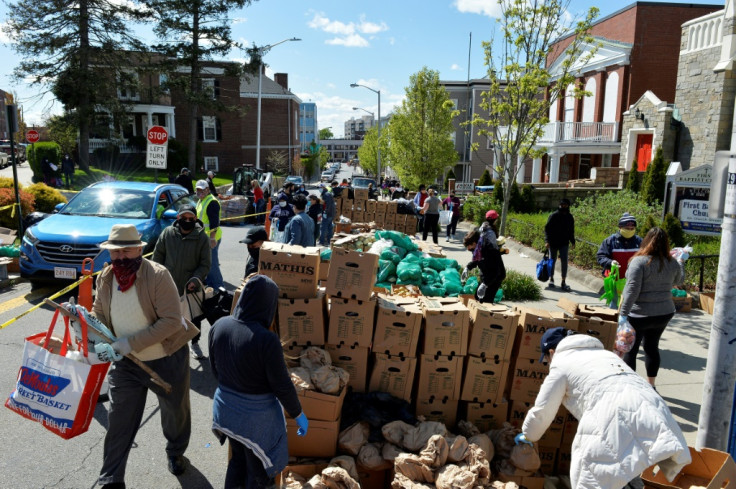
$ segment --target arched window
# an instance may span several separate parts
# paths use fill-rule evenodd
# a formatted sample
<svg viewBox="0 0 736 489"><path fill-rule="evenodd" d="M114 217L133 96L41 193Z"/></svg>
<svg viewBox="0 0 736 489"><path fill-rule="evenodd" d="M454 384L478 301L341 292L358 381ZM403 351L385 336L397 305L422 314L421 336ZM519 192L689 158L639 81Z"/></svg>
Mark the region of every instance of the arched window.
<svg viewBox="0 0 736 489"><path fill-rule="evenodd" d="M586 95L583 100L583 105L582 122L594 122L595 112L596 90L597 86L594 78L590 78L587 82L585 86L585 91L591 95Z"/></svg>
<svg viewBox="0 0 736 489"><path fill-rule="evenodd" d="M574 122L574 108L575 104L574 91L574 85L571 83L567 88L565 92L564 120L566 122Z"/></svg>
<svg viewBox="0 0 736 489"><path fill-rule="evenodd" d="M549 118L550 122L554 122L558 120L557 114L558 104L558 99L555 99L553 103L550 105L549 112Z"/></svg>
<svg viewBox="0 0 736 489"><path fill-rule="evenodd" d="M613 72L608 75L605 89L603 119L603 122L617 122L617 113L619 80L619 76L617 72Z"/></svg>

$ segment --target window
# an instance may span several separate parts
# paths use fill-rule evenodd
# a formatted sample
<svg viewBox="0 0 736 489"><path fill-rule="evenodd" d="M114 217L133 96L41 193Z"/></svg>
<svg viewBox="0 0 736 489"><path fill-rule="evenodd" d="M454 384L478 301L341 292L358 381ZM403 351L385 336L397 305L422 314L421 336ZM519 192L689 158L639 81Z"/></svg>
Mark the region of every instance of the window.
<svg viewBox="0 0 736 489"><path fill-rule="evenodd" d="M118 96L120 100L131 100L135 101L139 100L138 85L138 76L136 72L128 71L123 71L118 74Z"/></svg>
<svg viewBox="0 0 736 489"><path fill-rule="evenodd" d="M582 122L594 122L594 117L596 94L596 81L594 78L590 78L587 82L585 86L585 90L590 93L590 95L586 95L583 100L583 107Z"/></svg>
<svg viewBox="0 0 736 489"><path fill-rule="evenodd" d="M213 100L217 98L219 94L219 85L215 79L210 78L206 79L202 79L201 83L202 91L210 96Z"/></svg>
<svg viewBox="0 0 736 489"><path fill-rule="evenodd" d="M557 112L558 108L558 100L557 97L551 105L550 103L549 114L549 118L550 122L554 122L558 120Z"/></svg>
<svg viewBox="0 0 736 489"><path fill-rule="evenodd" d="M603 154L602 157L602 162L601 166L605 168L610 168L612 165L612 155L610 154Z"/></svg>
<svg viewBox="0 0 736 489"><path fill-rule="evenodd" d="M217 121L216 117L212 116L202 116L202 123L203 135L202 140L206 142L217 142Z"/></svg>
<svg viewBox="0 0 736 489"><path fill-rule="evenodd" d="M210 171L210 170L215 172L219 171L219 166L218 157L208 156L204 158L204 167L205 171Z"/></svg>
<svg viewBox="0 0 736 489"><path fill-rule="evenodd" d="M619 85L619 75L615 72L610 73L606 82L604 97L604 101L603 122L616 122L617 120L618 91Z"/></svg>
<svg viewBox="0 0 736 489"><path fill-rule="evenodd" d="M160 73L162 74L159 74L159 86L162 92L166 94L170 94L170 90L168 86L168 75L164 73Z"/></svg>

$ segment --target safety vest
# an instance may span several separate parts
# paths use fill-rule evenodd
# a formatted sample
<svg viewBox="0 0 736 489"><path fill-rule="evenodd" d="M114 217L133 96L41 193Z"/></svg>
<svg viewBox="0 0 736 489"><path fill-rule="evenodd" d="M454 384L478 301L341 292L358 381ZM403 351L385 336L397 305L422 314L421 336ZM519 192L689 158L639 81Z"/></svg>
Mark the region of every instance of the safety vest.
<svg viewBox="0 0 736 489"><path fill-rule="evenodd" d="M198 218L201 220L204 226L204 230L208 237L210 236L210 225L208 216L206 210L209 204L213 201L215 201L214 197L210 193L206 197L198 202L196 208ZM216 231L216 239L219 241L222 235L222 230L219 226ZM220 209L221 214L221 207L218 201L217 204Z"/></svg>

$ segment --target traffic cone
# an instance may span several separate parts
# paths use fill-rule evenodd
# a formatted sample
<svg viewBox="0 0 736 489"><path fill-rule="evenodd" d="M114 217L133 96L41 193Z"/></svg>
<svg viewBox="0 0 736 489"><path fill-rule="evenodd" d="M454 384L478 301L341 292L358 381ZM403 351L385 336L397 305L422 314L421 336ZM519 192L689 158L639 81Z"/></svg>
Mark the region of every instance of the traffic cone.
<svg viewBox="0 0 736 489"><path fill-rule="evenodd" d="M85 307L88 311L92 310L93 303L92 294L92 285L93 281L92 277L94 266L94 261L90 258L84 258L81 272L83 276L90 276L79 284L79 291L77 303ZM85 267L89 264L89 268Z"/></svg>
<svg viewBox="0 0 736 489"><path fill-rule="evenodd" d="M271 209L271 199L269 198L267 203L265 221L265 228L267 236L270 236L271 221L270 221L269 217Z"/></svg>

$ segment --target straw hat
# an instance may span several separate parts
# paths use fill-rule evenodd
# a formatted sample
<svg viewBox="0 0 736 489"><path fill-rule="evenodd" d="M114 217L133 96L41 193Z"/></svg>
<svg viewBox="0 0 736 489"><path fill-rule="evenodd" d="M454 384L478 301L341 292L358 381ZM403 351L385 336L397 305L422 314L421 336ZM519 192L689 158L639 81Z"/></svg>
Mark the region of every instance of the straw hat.
<svg viewBox="0 0 736 489"><path fill-rule="evenodd" d="M142 247L146 245L146 242L141 241L139 232L134 225L116 224L111 229L108 240L100 244L100 248L105 249L118 249L132 247Z"/></svg>

